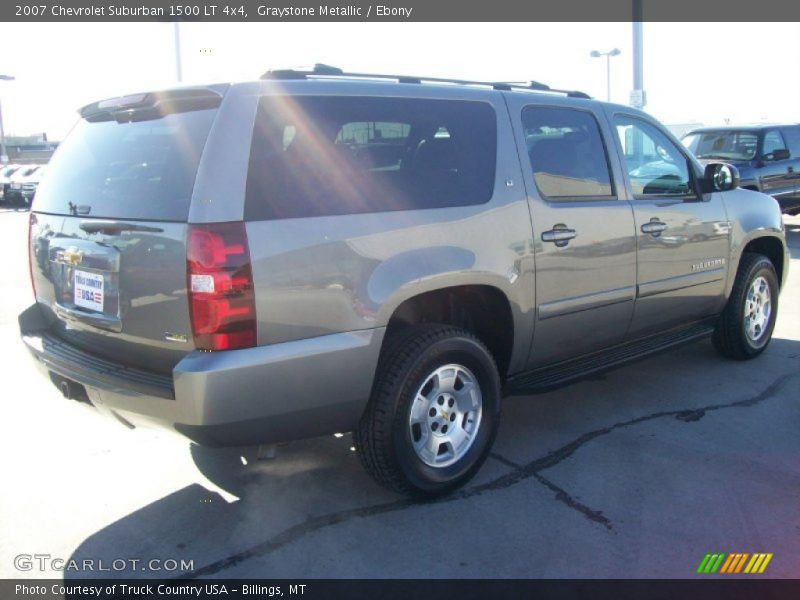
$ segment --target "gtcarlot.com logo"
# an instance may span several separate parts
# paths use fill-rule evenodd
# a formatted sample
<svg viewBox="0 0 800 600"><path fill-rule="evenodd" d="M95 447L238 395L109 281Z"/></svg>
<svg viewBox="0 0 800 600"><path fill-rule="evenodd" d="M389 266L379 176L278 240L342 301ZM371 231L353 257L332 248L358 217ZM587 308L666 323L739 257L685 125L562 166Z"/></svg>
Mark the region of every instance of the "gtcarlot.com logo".
<svg viewBox="0 0 800 600"><path fill-rule="evenodd" d="M190 571L194 570L194 560L163 558L146 559L132 558L96 559L85 558L79 559L65 559L46 554L20 554L14 557L14 565L17 571L48 571L95 572L144 571L163 572Z"/></svg>
<svg viewBox="0 0 800 600"><path fill-rule="evenodd" d="M732 553L728 554L724 553L710 553L705 555L698 567L696 572L700 574L763 574L774 555L771 553Z"/></svg>

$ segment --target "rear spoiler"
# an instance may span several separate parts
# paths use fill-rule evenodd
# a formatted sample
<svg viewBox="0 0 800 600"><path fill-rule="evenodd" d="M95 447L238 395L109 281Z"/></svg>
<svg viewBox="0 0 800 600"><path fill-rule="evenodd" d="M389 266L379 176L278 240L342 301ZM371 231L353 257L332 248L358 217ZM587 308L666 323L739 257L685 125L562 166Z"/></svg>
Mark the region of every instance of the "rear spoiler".
<svg viewBox="0 0 800 600"><path fill-rule="evenodd" d="M134 121L154 119L170 114L218 107L229 85L222 85L197 88L185 88L155 92L135 94L112 98L89 104L78 110L80 116L90 122L114 120L121 121Z"/></svg>

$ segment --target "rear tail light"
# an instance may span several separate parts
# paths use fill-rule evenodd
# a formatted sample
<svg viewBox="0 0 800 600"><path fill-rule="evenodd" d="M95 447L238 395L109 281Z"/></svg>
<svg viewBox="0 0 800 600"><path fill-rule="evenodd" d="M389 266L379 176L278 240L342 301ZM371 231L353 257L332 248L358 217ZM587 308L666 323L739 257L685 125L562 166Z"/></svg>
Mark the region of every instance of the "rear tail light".
<svg viewBox="0 0 800 600"><path fill-rule="evenodd" d="M29 216L28 241L28 251L29 273L30 281L34 299L36 301L36 290L33 272L33 263L35 259L34 255L33 240L33 228L37 223L37 219L35 214L31 212Z"/></svg>
<svg viewBox="0 0 800 600"><path fill-rule="evenodd" d="M256 316L254 290L246 230L243 222L189 225L187 252L188 291L192 326L196 348L203 350L226 350L256 346Z"/></svg>

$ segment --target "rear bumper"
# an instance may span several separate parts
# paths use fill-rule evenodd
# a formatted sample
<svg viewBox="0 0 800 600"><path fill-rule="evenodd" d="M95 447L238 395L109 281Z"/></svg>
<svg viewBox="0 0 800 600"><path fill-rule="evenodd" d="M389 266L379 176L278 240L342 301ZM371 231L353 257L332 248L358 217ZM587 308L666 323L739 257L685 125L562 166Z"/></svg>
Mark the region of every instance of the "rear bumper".
<svg viewBox="0 0 800 600"><path fill-rule="evenodd" d="M383 328L334 334L256 348L212 353L194 351L187 354L174 368L171 376L145 372L107 361L68 344L49 333L37 305L33 305L19 316L22 339L41 370L83 385L90 402L101 411L131 426L154 426L175 431L203 445L232 446L279 442L350 430L356 425L368 400L384 332Z"/></svg>

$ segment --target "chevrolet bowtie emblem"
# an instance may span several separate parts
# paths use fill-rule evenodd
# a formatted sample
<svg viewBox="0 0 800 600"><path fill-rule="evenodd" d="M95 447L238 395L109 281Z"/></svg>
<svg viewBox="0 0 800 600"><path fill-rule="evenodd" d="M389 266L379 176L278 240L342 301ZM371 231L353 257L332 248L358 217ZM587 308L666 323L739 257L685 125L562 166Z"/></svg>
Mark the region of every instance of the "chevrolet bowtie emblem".
<svg viewBox="0 0 800 600"><path fill-rule="evenodd" d="M63 261L71 265L77 265L81 263L83 254L79 251L75 249L68 249L62 252L62 257Z"/></svg>

